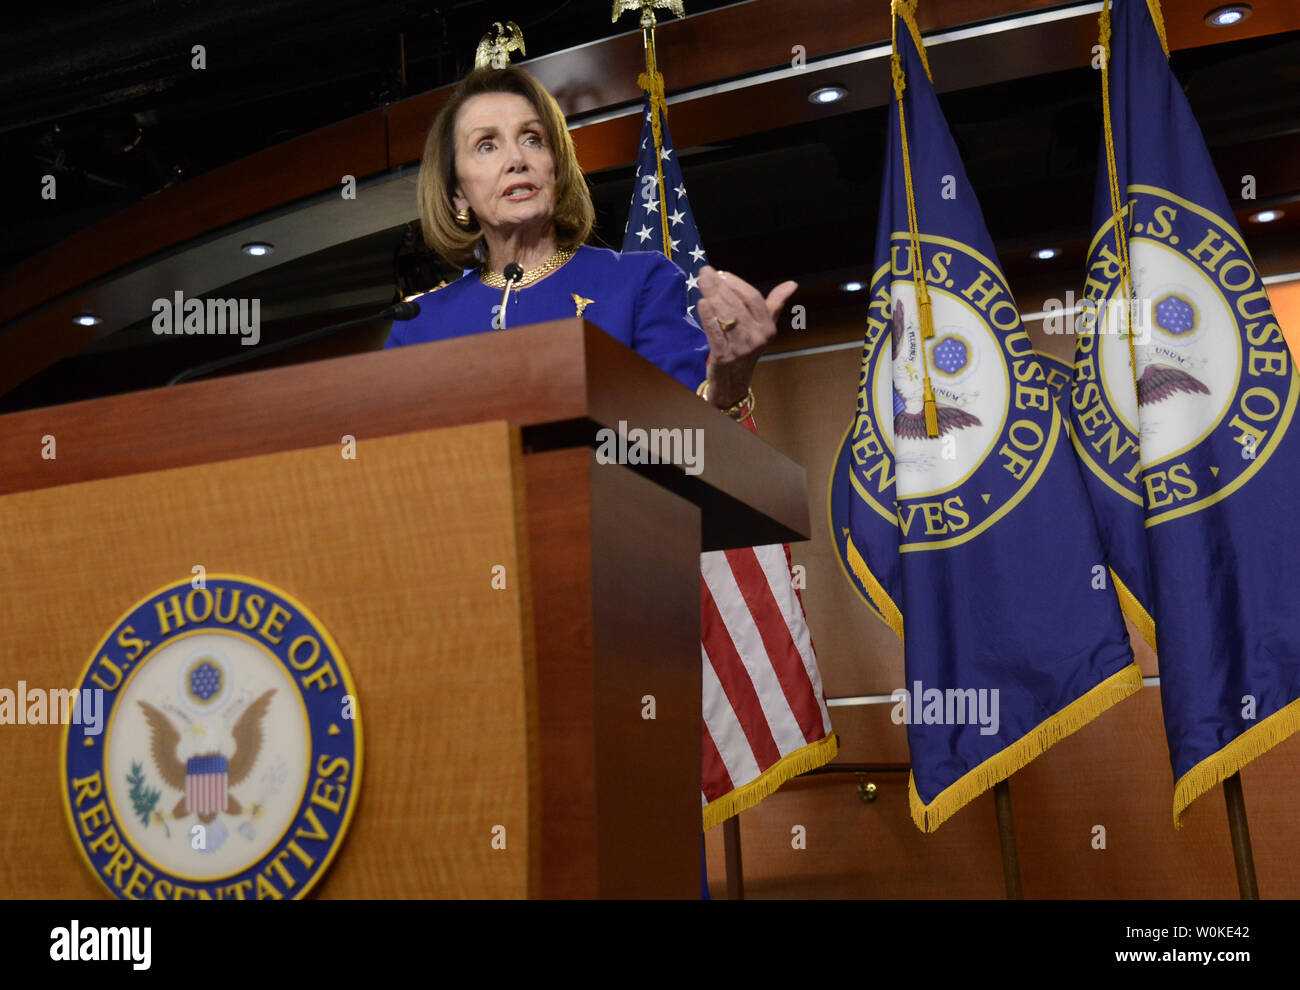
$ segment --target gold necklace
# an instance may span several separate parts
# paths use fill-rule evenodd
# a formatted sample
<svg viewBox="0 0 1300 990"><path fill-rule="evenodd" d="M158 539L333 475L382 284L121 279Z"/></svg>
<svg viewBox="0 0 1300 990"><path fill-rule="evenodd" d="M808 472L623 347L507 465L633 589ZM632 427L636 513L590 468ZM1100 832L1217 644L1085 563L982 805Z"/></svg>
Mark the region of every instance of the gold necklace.
<svg viewBox="0 0 1300 990"><path fill-rule="evenodd" d="M497 273L485 264L479 276L482 283L491 288L504 289L510 284L517 288L525 286L558 269L574 256L576 249L566 248L559 250L540 265L525 272L519 280L513 283L508 283L504 275Z"/></svg>

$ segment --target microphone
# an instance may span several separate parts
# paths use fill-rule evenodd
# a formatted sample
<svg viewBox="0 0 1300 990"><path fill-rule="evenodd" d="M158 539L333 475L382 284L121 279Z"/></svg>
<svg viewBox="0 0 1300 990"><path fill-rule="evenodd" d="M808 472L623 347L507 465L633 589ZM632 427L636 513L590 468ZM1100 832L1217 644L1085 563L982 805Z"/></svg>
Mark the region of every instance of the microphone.
<svg viewBox="0 0 1300 990"><path fill-rule="evenodd" d="M283 340L262 348L210 362L183 370L167 382L168 386L179 384L189 379L250 360L268 355L287 348L324 337L336 332L387 319L406 321L415 318L420 312L420 306L412 301L401 301L386 308L378 314L329 326Z"/></svg>
<svg viewBox="0 0 1300 990"><path fill-rule="evenodd" d="M506 283L500 307L501 318L500 323L500 329L504 330L506 326L506 317L508 298L512 284L522 279L524 272L523 267L516 262L511 262L505 266L503 273Z"/></svg>

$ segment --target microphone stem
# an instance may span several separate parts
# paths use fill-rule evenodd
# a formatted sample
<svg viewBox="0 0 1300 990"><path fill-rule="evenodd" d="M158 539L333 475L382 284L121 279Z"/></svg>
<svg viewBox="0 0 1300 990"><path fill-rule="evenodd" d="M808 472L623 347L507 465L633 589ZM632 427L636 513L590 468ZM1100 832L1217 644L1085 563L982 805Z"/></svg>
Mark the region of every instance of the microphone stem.
<svg viewBox="0 0 1300 990"><path fill-rule="evenodd" d="M503 294L500 309L501 318L500 325L500 329L504 330L506 327L506 318L508 299L512 284L511 280L507 280Z"/></svg>

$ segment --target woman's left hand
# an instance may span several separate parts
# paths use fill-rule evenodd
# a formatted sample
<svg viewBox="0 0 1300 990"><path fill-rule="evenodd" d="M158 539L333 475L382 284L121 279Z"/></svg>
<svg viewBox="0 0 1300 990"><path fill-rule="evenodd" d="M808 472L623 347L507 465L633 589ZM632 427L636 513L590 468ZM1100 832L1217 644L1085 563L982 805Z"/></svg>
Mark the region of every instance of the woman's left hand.
<svg viewBox="0 0 1300 990"><path fill-rule="evenodd" d="M701 295L697 306L699 321L709 340L708 374L710 403L724 409L744 399L747 394L757 360L763 349L776 333L775 320L798 285L788 280L775 287L765 299L757 289L733 273L720 272L708 265L700 269L697 285Z"/></svg>

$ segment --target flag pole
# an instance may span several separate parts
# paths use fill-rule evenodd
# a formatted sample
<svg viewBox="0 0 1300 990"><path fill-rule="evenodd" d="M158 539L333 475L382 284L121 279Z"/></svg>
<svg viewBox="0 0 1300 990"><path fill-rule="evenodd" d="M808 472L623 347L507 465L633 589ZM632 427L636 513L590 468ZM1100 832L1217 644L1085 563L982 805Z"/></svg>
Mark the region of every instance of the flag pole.
<svg viewBox="0 0 1300 990"><path fill-rule="evenodd" d="M1223 787L1240 897L1243 900L1258 900L1259 896L1241 778L1239 770L1223 780Z"/></svg>
<svg viewBox="0 0 1300 990"><path fill-rule="evenodd" d="M727 887L727 900L744 900L743 870L739 821L739 814L729 817L723 824L724 847Z"/></svg>
<svg viewBox="0 0 1300 990"><path fill-rule="evenodd" d="M1023 894L1012 811L1009 782L1006 778L994 785L995 807L1007 900L1023 900Z"/></svg>
<svg viewBox="0 0 1300 990"><path fill-rule="evenodd" d="M663 170L662 121L666 119L666 102L663 77L657 69L654 31L657 21L654 9L656 5L667 8L678 17L684 17L684 9L681 0L615 0L612 16L614 23L624 13L630 10L639 10L646 61L646 71L638 76L638 85L649 95L653 140L656 153L655 157L664 253L671 260L671 240Z"/></svg>

